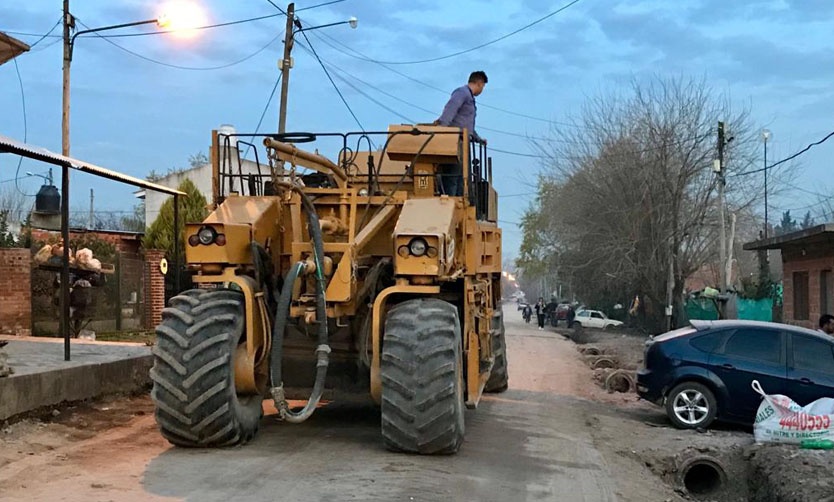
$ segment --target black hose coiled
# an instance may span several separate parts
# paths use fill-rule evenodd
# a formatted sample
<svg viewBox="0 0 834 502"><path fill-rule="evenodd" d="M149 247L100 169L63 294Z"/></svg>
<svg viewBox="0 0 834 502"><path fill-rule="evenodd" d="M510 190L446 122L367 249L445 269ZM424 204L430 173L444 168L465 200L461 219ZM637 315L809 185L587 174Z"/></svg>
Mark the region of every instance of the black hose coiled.
<svg viewBox="0 0 834 502"><path fill-rule="evenodd" d="M272 396L281 418L292 423L300 423L310 417L315 410L323 392L329 360L330 348L328 344L328 336L325 292L326 288L323 266L324 260L323 241L319 220L312 201L297 186L286 184L281 185L298 192L308 218L308 229L313 241L313 257L315 264L316 284L316 309L318 326L317 335L318 345L316 349L317 360L316 367L316 376L311 395L304 408L299 412L293 412L288 405L283 387L282 374L283 339L288 317L294 283L306 267L305 262L298 262L289 270L285 278L281 293L278 298L272 336L271 368L270 373Z"/></svg>

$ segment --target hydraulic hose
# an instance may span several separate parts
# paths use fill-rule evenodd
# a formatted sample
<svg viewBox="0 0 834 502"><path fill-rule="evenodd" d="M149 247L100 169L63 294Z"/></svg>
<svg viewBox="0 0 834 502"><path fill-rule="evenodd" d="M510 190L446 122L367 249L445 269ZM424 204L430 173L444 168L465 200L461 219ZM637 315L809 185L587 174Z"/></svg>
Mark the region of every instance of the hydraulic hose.
<svg viewBox="0 0 834 502"><path fill-rule="evenodd" d="M273 328L270 377L271 381L271 393L280 418L291 423L300 423L310 417L317 407L323 392L331 349L328 344L328 337L325 293L326 287L323 269L324 258L323 241L320 224L313 203L299 187L286 183L279 183L280 186L294 190L300 195L308 220L308 229L313 241L313 254L316 278L316 310L318 323L316 357L316 376L311 395L303 409L296 413L290 409L285 396L282 377L283 340L290 308L294 283L306 268L305 262L297 262L289 271L285 277L281 293L278 298L275 319Z"/></svg>

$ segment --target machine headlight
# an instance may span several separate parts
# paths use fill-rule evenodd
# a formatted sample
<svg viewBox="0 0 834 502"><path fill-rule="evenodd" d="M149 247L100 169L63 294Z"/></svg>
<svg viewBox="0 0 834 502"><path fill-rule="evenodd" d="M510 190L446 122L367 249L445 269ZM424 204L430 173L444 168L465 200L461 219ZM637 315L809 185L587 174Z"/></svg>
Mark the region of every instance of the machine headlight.
<svg viewBox="0 0 834 502"><path fill-rule="evenodd" d="M425 240L421 238L415 238L410 241L409 245L409 249L410 253L414 256L422 256L427 253L428 246Z"/></svg>
<svg viewBox="0 0 834 502"><path fill-rule="evenodd" d="M213 243L217 235L216 231L210 227L205 227L200 229L197 235L200 243L204 245L209 245Z"/></svg>

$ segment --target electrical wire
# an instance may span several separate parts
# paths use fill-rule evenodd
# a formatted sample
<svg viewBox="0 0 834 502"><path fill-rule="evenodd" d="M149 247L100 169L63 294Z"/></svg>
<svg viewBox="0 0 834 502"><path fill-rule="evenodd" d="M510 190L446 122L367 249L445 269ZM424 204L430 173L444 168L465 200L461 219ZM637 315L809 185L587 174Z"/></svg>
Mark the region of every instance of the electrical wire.
<svg viewBox="0 0 834 502"><path fill-rule="evenodd" d="M333 49L343 54L356 59L362 60L376 64L404 78L427 88L448 96L448 91L418 79L380 62L375 61L357 50L352 48L332 37L324 33L314 33L313 35L317 37L324 43ZM584 126L530 115L494 106L483 102L479 102L479 106L511 115L547 123L577 128L585 128ZM334 43L342 46L347 50L339 49ZM330 39L333 43L329 43L325 39ZM352 55L348 50L356 53Z"/></svg>
<svg viewBox="0 0 834 502"><path fill-rule="evenodd" d="M164 34L175 33L181 31L202 30L237 25L277 17L282 14L270 14L267 15L244 19L208 25L194 27L184 28L180 30L161 30L146 32L119 34L102 35L101 38L115 38L134 37L160 35ZM80 38L85 38L93 34L86 34L79 37Z"/></svg>
<svg viewBox="0 0 834 502"><path fill-rule="evenodd" d="M765 171L769 170L775 167L794 159L810 150L813 146L817 146L823 143L832 137L834 137L834 131L832 131L823 138L821 140L811 143L801 150L789 156L770 165L751 171L740 173L736 173L727 177L736 177L759 173Z"/></svg>
<svg viewBox="0 0 834 502"><path fill-rule="evenodd" d="M61 22L63 18L60 16L53 26L43 35L28 33L9 31L5 31L5 33L16 34L26 36L35 36L40 37L35 42L28 45L30 50L36 46L46 38L53 36L52 33L58 26ZM62 35L55 35L54 37L62 38Z"/></svg>
<svg viewBox="0 0 834 502"><path fill-rule="evenodd" d="M311 6L298 9L294 12L299 12L301 11L313 9L338 3L344 2L346 0L331 0L333 1L326 2Z"/></svg>
<svg viewBox="0 0 834 502"><path fill-rule="evenodd" d="M305 31L300 31L309 45L309 49L313 54L342 101L362 131L366 130L344 97L341 91L338 87L321 59L318 55ZM303 44L298 44L303 47Z"/></svg>
<svg viewBox="0 0 834 502"><path fill-rule="evenodd" d="M272 39L265 45L253 53L243 58L233 62L221 65L208 67L198 67L177 65L164 62L148 57L124 47L97 33L92 34L102 39L106 42L127 53L145 61L171 68L184 70L203 71L217 70L231 67L244 62L254 57L264 51L282 36L278 35ZM76 18L77 22L88 29L90 28Z"/></svg>
<svg viewBox="0 0 834 502"><path fill-rule="evenodd" d="M420 64L439 61L452 58L461 55L478 50L509 38L538 24L557 14L562 12L581 1L582 0L572 0L571 2L520 28L497 38L470 48L442 56L420 60L404 61L383 61L367 58L362 59L369 62L393 65L407 65Z"/></svg>
<svg viewBox="0 0 834 502"><path fill-rule="evenodd" d="M279 73L279 75L274 85L264 108L255 129L254 135L258 134L266 114L273 99L277 89L281 81L283 73ZM246 158L252 146L250 143L247 148L242 158Z"/></svg>
<svg viewBox="0 0 834 502"><path fill-rule="evenodd" d="M23 137L23 142L26 143L28 139L28 121L26 107L25 91L17 60L17 56L16 58L12 58L19 84L22 108L22 113L24 130ZM28 197L35 196L26 193L19 187L19 174L23 159L23 156L19 156L19 160L16 168L16 172L14 180L16 190L23 195Z"/></svg>

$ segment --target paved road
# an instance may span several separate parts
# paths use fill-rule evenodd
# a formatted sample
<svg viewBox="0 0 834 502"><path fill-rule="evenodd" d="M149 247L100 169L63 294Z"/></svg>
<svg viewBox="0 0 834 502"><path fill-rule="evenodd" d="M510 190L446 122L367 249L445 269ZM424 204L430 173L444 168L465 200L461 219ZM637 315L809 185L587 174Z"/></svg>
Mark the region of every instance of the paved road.
<svg viewBox="0 0 834 502"><path fill-rule="evenodd" d="M509 501L538 500L602 501L619 499L652 501L650 485L658 480L644 480L636 491L628 480L632 475L622 471L622 457L607 463L592 441L592 406L571 396L583 385L591 385L570 343L555 334L537 331L521 323L514 311L508 311L507 324L510 388L506 393L485 397L478 409L466 411L466 442L456 456L428 457L390 453L381 446L378 411L370 405L332 405L319 410L310 421L300 425L278 423L273 416L265 416L259 436L246 447L221 450L194 450L173 448L160 438L151 415L135 417L125 426L115 428L85 441L67 444L0 468L0 500L99 500L187 500L192 501L261 500Z"/></svg>

